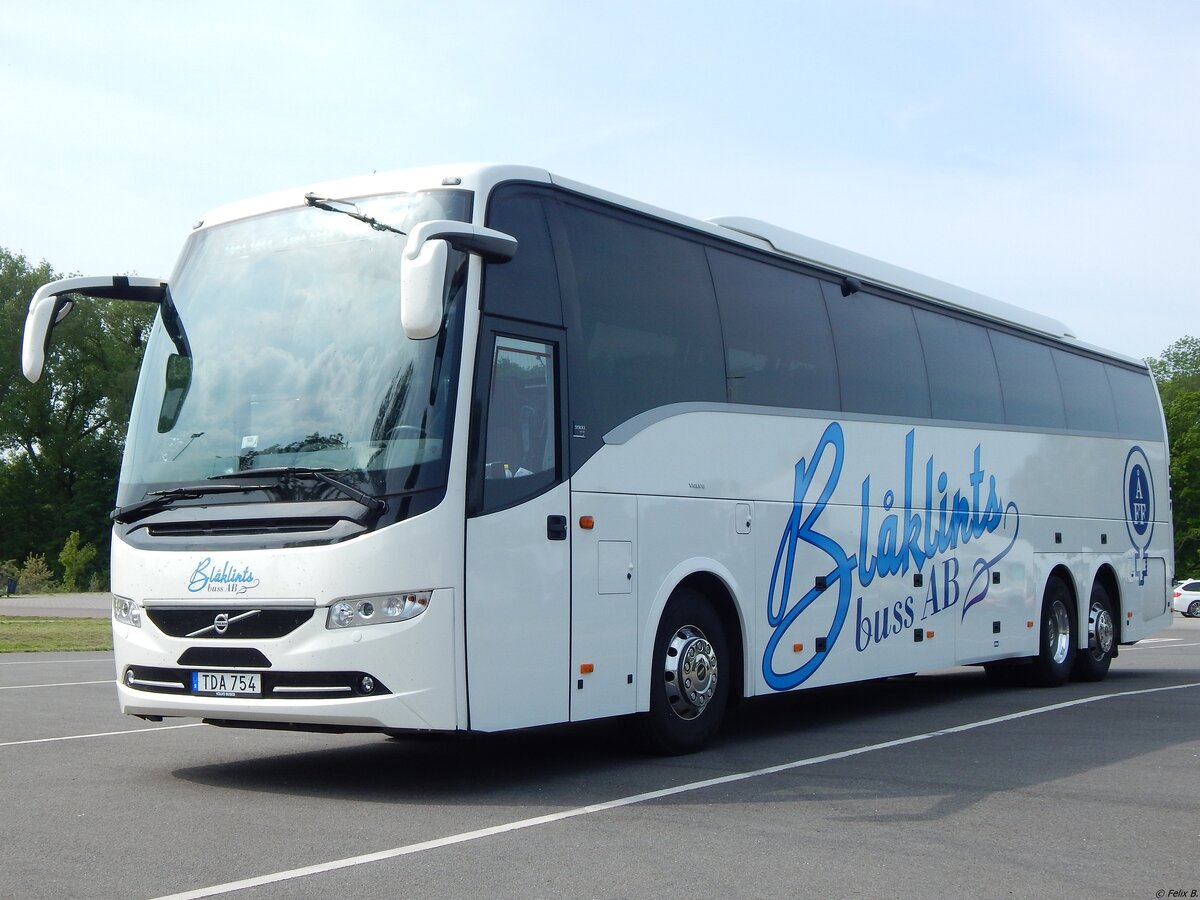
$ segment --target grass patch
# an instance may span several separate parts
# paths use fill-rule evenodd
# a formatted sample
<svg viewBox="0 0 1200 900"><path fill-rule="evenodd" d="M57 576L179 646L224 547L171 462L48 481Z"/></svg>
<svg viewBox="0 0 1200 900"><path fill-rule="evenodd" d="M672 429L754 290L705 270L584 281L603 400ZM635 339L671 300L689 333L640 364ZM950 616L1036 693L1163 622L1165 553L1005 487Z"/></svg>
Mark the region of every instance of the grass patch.
<svg viewBox="0 0 1200 900"><path fill-rule="evenodd" d="M111 621L107 618L0 616L0 652L71 651L109 651L113 649L112 640Z"/></svg>

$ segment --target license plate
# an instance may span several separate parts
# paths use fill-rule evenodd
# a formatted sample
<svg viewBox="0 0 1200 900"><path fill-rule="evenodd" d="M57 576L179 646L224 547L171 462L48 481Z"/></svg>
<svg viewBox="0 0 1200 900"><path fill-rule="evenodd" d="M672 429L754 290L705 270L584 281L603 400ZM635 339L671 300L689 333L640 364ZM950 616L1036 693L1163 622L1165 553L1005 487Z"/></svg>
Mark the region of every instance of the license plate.
<svg viewBox="0 0 1200 900"><path fill-rule="evenodd" d="M192 674L192 693L199 694L231 697L242 696L261 696L260 674L240 672L198 672Z"/></svg>

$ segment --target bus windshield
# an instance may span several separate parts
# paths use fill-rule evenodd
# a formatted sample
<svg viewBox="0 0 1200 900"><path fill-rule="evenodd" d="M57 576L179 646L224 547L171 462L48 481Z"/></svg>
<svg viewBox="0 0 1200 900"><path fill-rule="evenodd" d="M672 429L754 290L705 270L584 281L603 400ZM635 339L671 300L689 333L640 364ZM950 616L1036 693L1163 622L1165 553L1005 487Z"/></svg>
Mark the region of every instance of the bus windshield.
<svg viewBox="0 0 1200 900"><path fill-rule="evenodd" d="M171 283L171 293L190 346L190 357L183 357L158 318L147 345L126 446L117 504L135 503L151 491L257 469L322 469L379 496L443 486L458 366L461 278L452 279L445 326L438 338L417 342L405 337L399 315L400 261L405 239L349 217L302 206L221 225L193 234ZM404 232L427 219L470 220L471 193L448 190L353 199L357 211ZM329 486L310 479L301 491L288 490L282 499L309 499ZM206 497L205 504L253 500L252 492ZM465 254L451 253L450 267L465 266Z"/></svg>

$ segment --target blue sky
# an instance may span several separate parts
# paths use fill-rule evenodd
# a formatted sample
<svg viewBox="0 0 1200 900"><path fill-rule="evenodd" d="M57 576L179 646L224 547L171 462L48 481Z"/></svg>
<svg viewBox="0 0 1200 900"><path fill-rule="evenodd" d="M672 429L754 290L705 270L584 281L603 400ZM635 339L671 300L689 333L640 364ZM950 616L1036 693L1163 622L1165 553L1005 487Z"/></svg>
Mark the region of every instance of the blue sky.
<svg viewBox="0 0 1200 900"><path fill-rule="evenodd" d="M6 104L0 152L0 245L65 272L167 274L192 223L226 201L331 178L437 162L488 161L529 164L692 216L753 216L1064 320L1085 340L1134 356L1156 355L1179 336L1200 334L1200 279L1195 262L1200 223L1200 2L868 0L717 3L455 2L173 2L11 0L0 20L0 79Z"/></svg>

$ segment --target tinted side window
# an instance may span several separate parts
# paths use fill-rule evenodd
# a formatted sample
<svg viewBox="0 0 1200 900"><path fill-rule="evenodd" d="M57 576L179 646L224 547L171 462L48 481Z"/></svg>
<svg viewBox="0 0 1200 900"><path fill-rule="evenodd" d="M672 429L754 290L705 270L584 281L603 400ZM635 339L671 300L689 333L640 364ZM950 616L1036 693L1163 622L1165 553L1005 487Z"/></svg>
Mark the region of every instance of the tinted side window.
<svg viewBox="0 0 1200 900"><path fill-rule="evenodd" d="M490 202L487 221L488 226L514 236L518 242L517 256L505 263L490 263L485 266L483 308L491 314L558 326L563 325L557 271L541 197L529 190L518 187L499 188Z"/></svg>
<svg viewBox="0 0 1200 900"><path fill-rule="evenodd" d="M986 328L928 310L915 308L914 312L926 361L930 384L932 414L934 418L996 423L1004 422L1004 409L998 372Z"/></svg>
<svg viewBox="0 0 1200 900"><path fill-rule="evenodd" d="M832 327L840 380L842 408L848 411L905 416L930 417L930 396L924 358L912 310L909 306L865 292L842 298L839 286L822 282Z"/></svg>
<svg viewBox="0 0 1200 900"><path fill-rule="evenodd" d="M1128 436L1157 439L1162 439L1162 423L1156 386L1148 374L1133 371L1112 365L1104 365L1113 397L1120 432Z"/></svg>
<svg viewBox="0 0 1200 900"><path fill-rule="evenodd" d="M1066 421L1061 390L1049 347L1002 332L989 331L1000 377L1007 422L1012 425L1054 428L1066 428Z"/></svg>
<svg viewBox="0 0 1200 900"><path fill-rule="evenodd" d="M647 225L563 203L562 218L570 250L579 333L571 337L583 357L594 421L573 424L577 435L582 424L589 436L601 435L641 412L670 403L689 401L723 402L726 398L724 356L714 293L703 247Z"/></svg>
<svg viewBox="0 0 1200 900"><path fill-rule="evenodd" d="M837 369L828 317L818 280L810 276L721 251L709 250L709 260L716 289L724 334L729 401L737 403L816 409L837 409L839 405Z"/></svg>
<svg viewBox="0 0 1200 900"><path fill-rule="evenodd" d="M1117 432L1117 418L1103 363L1055 348L1053 355L1063 394L1067 425L1071 429L1091 431Z"/></svg>

